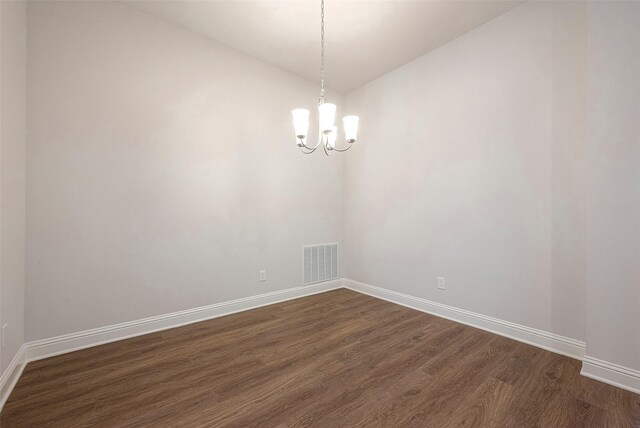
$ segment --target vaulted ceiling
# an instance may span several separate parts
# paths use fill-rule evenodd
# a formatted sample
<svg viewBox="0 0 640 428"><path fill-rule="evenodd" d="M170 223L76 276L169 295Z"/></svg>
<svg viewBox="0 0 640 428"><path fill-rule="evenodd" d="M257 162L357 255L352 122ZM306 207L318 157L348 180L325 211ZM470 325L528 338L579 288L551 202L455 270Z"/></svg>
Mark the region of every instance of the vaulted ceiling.
<svg viewBox="0 0 640 428"><path fill-rule="evenodd" d="M522 1L476 1L325 0L326 42L326 83L329 88L346 93L410 61L519 5ZM206 36L228 46L309 79L319 80L320 22L320 1L300 0L282 0L149 1L130 0L123 2L148 14Z"/></svg>

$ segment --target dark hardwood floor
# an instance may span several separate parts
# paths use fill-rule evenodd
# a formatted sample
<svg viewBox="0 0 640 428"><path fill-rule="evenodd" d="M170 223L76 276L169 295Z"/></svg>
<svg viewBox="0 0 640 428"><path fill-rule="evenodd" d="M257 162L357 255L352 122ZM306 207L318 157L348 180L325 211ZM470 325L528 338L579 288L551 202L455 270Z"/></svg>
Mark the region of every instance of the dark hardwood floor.
<svg viewBox="0 0 640 428"><path fill-rule="evenodd" d="M640 427L640 396L579 375L580 362L496 335L346 290L338 290L34 362L28 365L0 416L1 427L224 427L346 427L452 427L456 426L511 427Z"/></svg>

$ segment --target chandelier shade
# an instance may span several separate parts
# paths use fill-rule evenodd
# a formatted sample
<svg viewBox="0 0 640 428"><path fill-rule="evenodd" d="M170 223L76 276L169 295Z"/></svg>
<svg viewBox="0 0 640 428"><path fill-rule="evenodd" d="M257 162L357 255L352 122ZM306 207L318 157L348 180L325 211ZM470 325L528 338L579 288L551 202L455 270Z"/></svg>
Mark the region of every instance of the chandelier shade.
<svg viewBox="0 0 640 428"><path fill-rule="evenodd" d="M299 139L306 139L308 131L309 125L309 110L305 109L296 109L292 111L294 127L296 136Z"/></svg>
<svg viewBox="0 0 640 428"><path fill-rule="evenodd" d="M335 145L337 137L337 127L333 126L331 130L329 132L327 136L327 143L328 147L332 150L335 149Z"/></svg>
<svg viewBox="0 0 640 428"><path fill-rule="evenodd" d="M345 135L345 139L349 142L355 142L357 139L358 125L359 121L359 117L354 115L353 115L343 117L343 123Z"/></svg>
<svg viewBox="0 0 640 428"><path fill-rule="evenodd" d="M323 103L318 106L319 120L319 128L321 133L327 133L332 131L335 123L336 105L329 103Z"/></svg>

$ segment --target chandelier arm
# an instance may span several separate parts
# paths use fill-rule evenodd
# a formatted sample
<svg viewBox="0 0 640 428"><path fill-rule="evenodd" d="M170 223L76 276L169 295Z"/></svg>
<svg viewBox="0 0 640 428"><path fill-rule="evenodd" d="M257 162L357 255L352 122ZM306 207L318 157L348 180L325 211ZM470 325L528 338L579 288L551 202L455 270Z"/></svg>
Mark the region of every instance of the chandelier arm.
<svg viewBox="0 0 640 428"><path fill-rule="evenodd" d="M330 152L327 149L327 145L325 144L323 144L323 149L326 156L330 156Z"/></svg>
<svg viewBox="0 0 640 428"><path fill-rule="evenodd" d="M305 151L301 146L300 148L301 152L304 154L310 154L314 153L316 149L311 150L307 151Z"/></svg>
<svg viewBox="0 0 640 428"><path fill-rule="evenodd" d="M318 145L312 148L308 147L305 145L303 146L299 146L300 150L305 154L311 154L315 152L318 147Z"/></svg>
<svg viewBox="0 0 640 428"><path fill-rule="evenodd" d="M350 144L344 149L340 149L336 147L335 147L331 150L334 150L340 152L345 152L349 150L353 145L352 143L348 143Z"/></svg>
<svg viewBox="0 0 640 428"><path fill-rule="evenodd" d="M318 142L314 147L307 146L304 142L304 141L301 140L300 142L301 146L298 146L302 148L303 147L306 149L311 151L312 152L316 150L319 147L320 143L320 139Z"/></svg>

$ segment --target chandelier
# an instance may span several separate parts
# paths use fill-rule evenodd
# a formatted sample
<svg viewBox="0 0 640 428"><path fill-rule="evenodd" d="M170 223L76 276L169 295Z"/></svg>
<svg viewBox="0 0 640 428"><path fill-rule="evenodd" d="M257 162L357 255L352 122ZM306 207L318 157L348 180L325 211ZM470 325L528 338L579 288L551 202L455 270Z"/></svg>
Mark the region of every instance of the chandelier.
<svg viewBox="0 0 640 428"><path fill-rule="evenodd" d="M307 138L309 127L309 110L300 108L292 110L293 121L296 137L296 143L303 153L308 154L312 154L321 144L326 155L329 156L331 151L346 152L357 139L357 134L359 117L352 115L343 117L343 121L346 147L340 148L336 147L337 133L337 128L335 125L336 105L331 103L327 103L324 85L324 78L325 74L324 65L325 56L324 37L324 0L321 0L321 67L320 71L321 83L320 96L318 104L318 143L314 146L307 145Z"/></svg>

